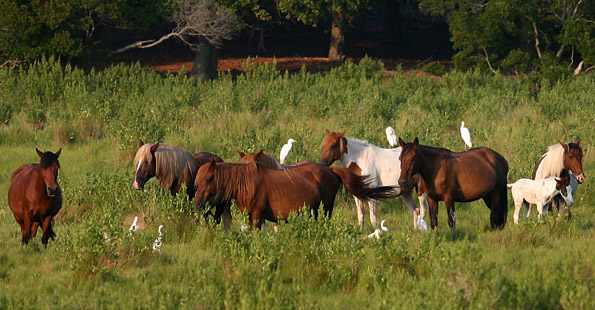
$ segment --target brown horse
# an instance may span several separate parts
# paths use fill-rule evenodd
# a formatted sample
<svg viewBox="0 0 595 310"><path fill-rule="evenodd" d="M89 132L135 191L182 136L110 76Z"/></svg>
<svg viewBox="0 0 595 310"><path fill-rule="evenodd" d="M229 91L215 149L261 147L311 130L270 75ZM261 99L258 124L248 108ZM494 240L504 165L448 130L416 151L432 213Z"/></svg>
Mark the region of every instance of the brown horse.
<svg viewBox="0 0 595 310"><path fill-rule="evenodd" d="M26 164L17 169L12 175L11 182L8 193L8 204L16 220L21 227L22 237L22 243L27 244L31 238L34 238L40 225L42 226L43 233L42 238L42 244L47 247L48 240L54 238L55 234L52 228L52 220L61 208L62 204L62 194L60 186L57 182L58 170L60 166L58 159L61 149L54 153L48 151L43 153L36 148L37 153L41 159L39 164Z"/></svg>
<svg viewBox="0 0 595 310"><path fill-rule="evenodd" d="M572 143L567 143L559 142L558 144L550 145L547 152L540 158L535 167L533 172L532 179L536 180L551 177L559 177L564 169L569 170L573 173L570 176L570 185L572 189L572 195L576 192L578 185L583 183L585 178L582 166L582 161L583 153L579 143L581 142L577 139ZM558 209L558 205L563 205L564 201L558 197L555 197L552 201L553 208L548 209ZM568 219L571 219L571 213L568 208ZM530 215L530 206L527 210L527 215Z"/></svg>
<svg viewBox="0 0 595 310"><path fill-rule="evenodd" d="M200 208L208 201L213 202L224 200L235 199L241 211L247 211L249 215L249 223L252 228L255 221L260 228L264 219L274 222L287 219L290 213L299 211L301 207L306 206L313 210L316 218L320 203L323 204L325 215L331 217L333 209L335 197L341 183L345 185L346 190L352 194L362 199L374 199L395 197L394 187L371 187L369 179L365 176L358 176L346 168L338 167L329 168L313 162L301 164L289 169L284 170L272 169L257 163L240 164L218 163L212 162L204 165L199 169L196 179L197 194L195 198L195 205Z"/></svg>
<svg viewBox="0 0 595 310"><path fill-rule="evenodd" d="M488 148L482 147L459 153L442 148L436 148L419 144L418 137L411 143L406 143L400 138L399 143L402 148L402 152L400 156L401 166L401 175L398 183L403 187L409 186L412 176L419 173L423 179L427 189L432 229L437 225L437 210L439 201L444 201L447 209L449 227L453 230L455 229L455 207L454 202L469 202L482 198L491 211L490 220L492 229L502 228L506 225L508 205L507 200L507 183L508 165L506 159L496 152Z"/></svg>
<svg viewBox="0 0 595 310"><path fill-rule="evenodd" d="M223 225L225 230L229 230L231 223L231 214L230 210L231 204L231 199L226 201L216 202L212 201L208 204L215 207L215 211L214 213L209 210L204 210L204 206L201 208L197 208L198 211L203 212L205 220L207 219L210 214L218 225L221 221L222 216L223 218ZM198 161L199 167L203 165L212 161L218 163L225 162L220 157L214 154L207 152L198 152L192 156Z"/></svg>
<svg viewBox="0 0 595 310"><path fill-rule="evenodd" d="M156 177L162 187L169 189L172 195L176 195L184 183L186 186L186 192L191 201L195 194L194 179L199 166L198 162L190 153L185 150L160 143L146 144L142 141L140 141L138 150L134 159L134 165L136 169L133 183L133 187L138 190L143 190L146 182L152 177Z"/></svg>

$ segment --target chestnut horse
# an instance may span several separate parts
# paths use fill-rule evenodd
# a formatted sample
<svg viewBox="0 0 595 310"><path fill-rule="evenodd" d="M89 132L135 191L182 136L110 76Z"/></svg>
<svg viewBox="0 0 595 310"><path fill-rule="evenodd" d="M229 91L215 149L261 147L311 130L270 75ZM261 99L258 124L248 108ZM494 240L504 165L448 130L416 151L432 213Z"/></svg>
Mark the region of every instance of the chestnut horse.
<svg viewBox="0 0 595 310"><path fill-rule="evenodd" d="M571 171L570 178L570 185L572 189L572 193L574 196L579 184L583 184L585 176L583 172L582 163L583 152L579 144L581 142L577 139L572 143L565 143L561 142L548 147L548 151L543 155L537 163L533 172L532 179L537 180L552 177L559 177L564 169ZM552 201L553 209L558 209L559 205L564 204L564 201L556 196ZM528 206L526 213L528 217L531 212L530 206ZM568 219L571 219L571 213L568 208Z"/></svg>
<svg viewBox="0 0 595 310"><path fill-rule="evenodd" d="M211 162L204 165L198 171L195 183L197 190L195 205L200 209L207 201L216 203L223 200L235 199L240 210L248 213L250 226L254 227L255 222L260 229L264 220L275 222L286 220L291 212L297 212L304 206L309 207L317 218L319 204L323 204L325 215L331 217L333 209L335 197L341 183L345 185L346 190L361 199L377 199L395 197L394 187L372 187L367 176L358 176L346 168L336 167L328 168L313 162L305 163L286 170L272 169L257 163L240 164L220 163Z"/></svg>
<svg viewBox="0 0 595 310"><path fill-rule="evenodd" d="M402 139L398 139L402 150L400 157L401 165L401 175L398 183L403 187L408 187L413 175L418 174L423 178L428 195L427 199L430 207L431 226L433 230L437 225L437 210L439 201L444 201L447 209L449 227L454 231L455 227L455 202L469 202L482 198L491 211L490 220L492 229L502 228L506 225L508 205L507 200L507 183L508 165L505 158L489 148L481 147L458 153L442 148L420 145L417 136L413 143L405 143Z"/></svg>
<svg viewBox="0 0 595 310"><path fill-rule="evenodd" d="M231 214L230 210L231 204L231 200L226 201L222 201L216 204L210 203L210 205L215 207L215 212L213 213L209 210L197 208L197 210L204 213L205 221L210 214L218 225L221 221L222 216L223 218L223 225L225 230L229 230L231 225ZM197 160L199 167L203 165L212 161L219 163L224 162L220 157L214 154L207 152L198 152L192 156Z"/></svg>
<svg viewBox="0 0 595 310"><path fill-rule="evenodd" d="M8 204L16 220L21 227L22 237L22 243L27 244L31 238L34 238L40 225L42 226L43 233L42 238L42 244L47 247L48 240L54 238L55 234L52 228L52 220L61 208L62 204L62 194L60 186L57 182L58 170L60 166L58 159L62 149L58 150L56 153L48 152L43 153L36 148L36 152L41 159L39 164L26 164L17 169L12 175L11 182L8 193Z"/></svg>
<svg viewBox="0 0 595 310"><path fill-rule="evenodd" d="M398 180L401 174L399 157L401 153L401 147L388 149L382 148L368 142L351 138L344 137L345 131L339 133L326 130L325 135L321 143L322 154L320 162L324 165L329 166L338 160L342 166L346 167L358 174L362 174L369 175L374 182L373 185L378 186L398 186ZM424 219L427 208L426 197L423 188L423 182L408 182L411 184L406 188L398 188L402 199L408 208L412 217L414 227L423 230L427 230L427 225ZM370 200L366 202L355 197L356 206L358 214L358 222L362 231L364 227L364 214L363 212L365 204L369 204L370 219L372 226L377 227L376 201ZM420 208L417 208L413 196L413 187L418 186L417 191L420 204ZM415 176L416 179L420 180L420 176Z"/></svg>

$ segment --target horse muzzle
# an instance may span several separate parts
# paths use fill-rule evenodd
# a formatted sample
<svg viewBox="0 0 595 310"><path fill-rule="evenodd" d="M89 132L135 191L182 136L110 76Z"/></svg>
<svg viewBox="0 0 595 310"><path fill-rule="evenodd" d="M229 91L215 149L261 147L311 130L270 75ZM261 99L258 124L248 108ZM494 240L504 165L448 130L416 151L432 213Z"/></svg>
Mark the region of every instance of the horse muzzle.
<svg viewBox="0 0 595 310"><path fill-rule="evenodd" d="M197 211L201 212L205 211L206 199L195 199L194 202L194 206Z"/></svg>
<svg viewBox="0 0 595 310"><path fill-rule="evenodd" d="M143 190L144 188L144 182L139 182L139 181L135 179L133 183L133 188L137 190Z"/></svg>
<svg viewBox="0 0 595 310"><path fill-rule="evenodd" d="M581 184L584 182L585 178L584 173L582 173L577 176L576 177L578 183Z"/></svg>
<svg viewBox="0 0 595 310"><path fill-rule="evenodd" d="M400 178L398 181L399 186L402 188L408 188L410 184L409 180L405 178Z"/></svg>
<svg viewBox="0 0 595 310"><path fill-rule="evenodd" d="M46 193L48 197L55 197L57 192L57 187L52 188L51 186L46 186Z"/></svg>

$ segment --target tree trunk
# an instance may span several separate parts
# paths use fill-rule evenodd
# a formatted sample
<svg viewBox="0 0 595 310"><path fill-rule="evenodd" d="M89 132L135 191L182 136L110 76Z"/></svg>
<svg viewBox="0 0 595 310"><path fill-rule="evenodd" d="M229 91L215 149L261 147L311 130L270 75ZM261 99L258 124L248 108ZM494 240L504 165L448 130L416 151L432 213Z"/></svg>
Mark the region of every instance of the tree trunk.
<svg viewBox="0 0 595 310"><path fill-rule="evenodd" d="M331 39L329 51L329 60L339 60L343 59L344 55L343 56L344 33L343 34L344 19L341 14L337 14L333 16L331 28Z"/></svg>
<svg viewBox="0 0 595 310"><path fill-rule="evenodd" d="M203 37L200 37L196 55L191 73L192 76L199 78L204 81L208 81L213 80L217 78L217 64L218 60L216 48Z"/></svg>

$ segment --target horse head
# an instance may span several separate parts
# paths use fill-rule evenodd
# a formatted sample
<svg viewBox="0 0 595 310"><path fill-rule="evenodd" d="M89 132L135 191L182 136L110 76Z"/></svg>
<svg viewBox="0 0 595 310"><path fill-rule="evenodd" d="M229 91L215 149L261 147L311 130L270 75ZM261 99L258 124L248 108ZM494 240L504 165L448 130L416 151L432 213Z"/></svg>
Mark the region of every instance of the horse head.
<svg viewBox="0 0 595 310"><path fill-rule="evenodd" d="M417 151L419 145L419 141L417 136L412 143L406 143L399 137L399 145L403 148L399 158L401 165L401 173L398 181L400 188L408 188L413 181L412 179L415 175L419 173L419 167Z"/></svg>
<svg viewBox="0 0 595 310"><path fill-rule="evenodd" d="M348 153L347 144L347 140L343 136L346 131L340 132L330 132L329 130L325 130L325 136L321 143L322 153L320 163L328 167L337 160L341 158L343 155Z"/></svg>
<svg viewBox="0 0 595 310"><path fill-rule="evenodd" d="M217 175L217 163L215 159L212 159L211 161L201 166L198 171L195 180L196 194L194 200L194 205L197 210L204 211L207 201L211 206L215 206L219 204L223 201L223 194L218 188L216 179Z"/></svg>
<svg viewBox="0 0 595 310"><path fill-rule="evenodd" d="M259 161L262 157L264 153L262 148L259 152L245 153L242 152L238 150L237 151L241 159L240 163L244 164L248 163L257 162L261 162Z"/></svg>
<svg viewBox="0 0 595 310"><path fill-rule="evenodd" d="M555 178L556 184L556 190L559 191L560 195L563 199L568 207L573 206L574 202L572 194L572 189L570 185L570 180L568 172L565 168L562 172L561 176Z"/></svg>
<svg viewBox="0 0 595 310"><path fill-rule="evenodd" d="M53 197L59 192L59 187L57 181L58 174L58 170L60 166L58 158L61 153L61 147L55 154L49 151L45 152L41 152L36 147L36 151L40 158L40 162L41 172L45 186L45 190L48 197Z"/></svg>
<svg viewBox="0 0 595 310"><path fill-rule="evenodd" d="M151 144L144 144L143 141L140 141L140 147L135 157L134 162L136 170L133 183L133 187L137 190L143 190L146 182L151 178L155 176L156 169L156 165L157 167L155 153L160 143Z"/></svg>
<svg viewBox="0 0 595 310"><path fill-rule="evenodd" d="M582 166L582 159L583 155L581 147L579 145L580 141L577 139L572 143L567 143L559 142L565 150L564 155L564 167L572 171L576 178L579 184L583 183L585 178Z"/></svg>

